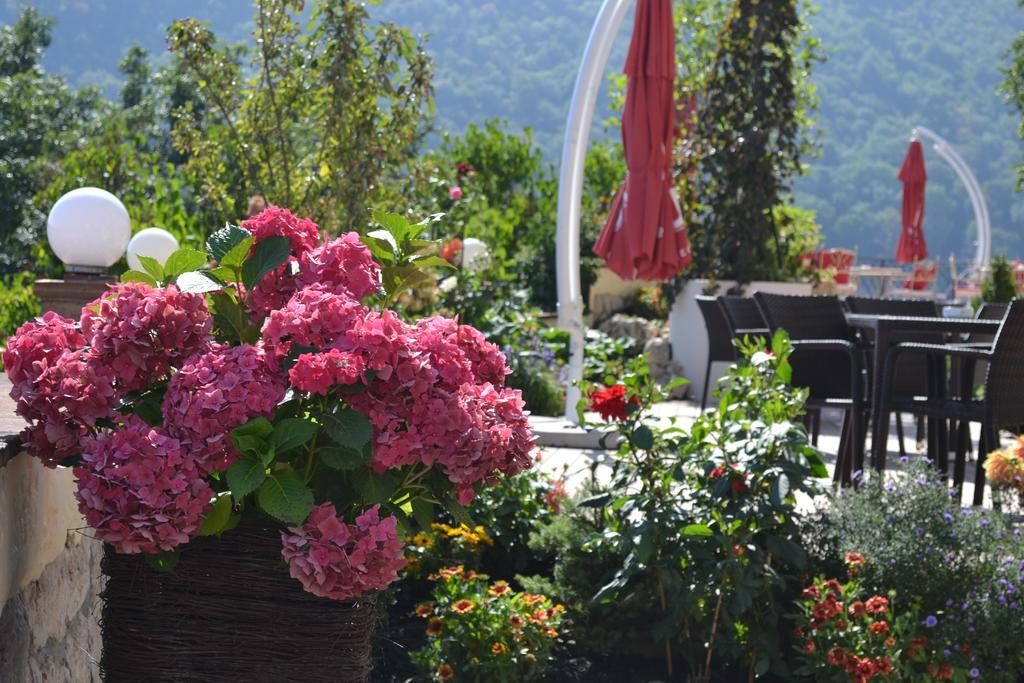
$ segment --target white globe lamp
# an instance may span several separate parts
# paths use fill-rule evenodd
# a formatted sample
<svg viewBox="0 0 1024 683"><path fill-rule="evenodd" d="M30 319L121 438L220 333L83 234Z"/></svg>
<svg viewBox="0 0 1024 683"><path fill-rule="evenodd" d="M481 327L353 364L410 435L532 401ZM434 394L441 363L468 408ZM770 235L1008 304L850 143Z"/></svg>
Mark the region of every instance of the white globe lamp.
<svg viewBox="0 0 1024 683"><path fill-rule="evenodd" d="M150 227L137 232L127 244L127 261L130 269L141 271L145 270L138 256L143 256L154 258L163 266L166 262L167 258L178 249L179 245L174 236L164 229L157 227Z"/></svg>
<svg viewBox="0 0 1024 683"><path fill-rule="evenodd" d="M88 273L102 273L121 258L125 251L131 235L131 224L129 215L124 205L112 194L96 187L82 187L66 193L52 207L47 220L47 239L56 256L65 264L69 272Z"/></svg>
<svg viewBox="0 0 1024 683"><path fill-rule="evenodd" d="M467 238L462 241L461 260L461 264L464 269L478 270L485 267L490 254L488 246L482 241L476 238Z"/></svg>

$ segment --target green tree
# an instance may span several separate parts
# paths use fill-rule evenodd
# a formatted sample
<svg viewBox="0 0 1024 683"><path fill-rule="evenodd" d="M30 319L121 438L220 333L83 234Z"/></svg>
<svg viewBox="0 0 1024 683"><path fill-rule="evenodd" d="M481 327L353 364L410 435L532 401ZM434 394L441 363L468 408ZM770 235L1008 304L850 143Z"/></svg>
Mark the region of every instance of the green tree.
<svg viewBox="0 0 1024 683"><path fill-rule="evenodd" d="M46 217L33 209L32 198L47 183L53 172L55 162L76 146L87 123L92 120L99 96L92 90L72 91L61 78L46 73L40 64L43 53L50 43L53 20L40 15L34 8L27 7L12 25L0 28L0 166L0 204L5 208L0 216L0 272L9 273L24 267L32 244L38 239L38 228Z"/></svg>
<svg viewBox="0 0 1024 683"><path fill-rule="evenodd" d="M1022 30L1014 40L1008 52L1010 63L1004 70L1004 80L1000 87L1007 101L1015 107L1021 116L1018 128L1018 135L1024 139L1024 30ZM1017 165L1017 191L1024 189L1024 165ZM1018 4L1024 8L1024 0L1019 0Z"/></svg>
<svg viewBox="0 0 1024 683"><path fill-rule="evenodd" d="M308 32L300 29L302 0L257 0L255 43L249 68L243 68L237 52L221 44L208 28L191 18L171 25L168 44L198 84L208 123L200 132L194 122L194 109L180 108L174 130L178 149L189 154L188 168L202 182L207 198L221 214L233 216L242 214L249 195L261 194L271 203L287 206L333 230L362 228L367 222L373 198L387 175L397 173L413 154L433 113L431 76L432 66L421 45L406 31L389 24L368 25L368 14L362 2L321 0L313 6Z"/></svg>
<svg viewBox="0 0 1024 683"><path fill-rule="evenodd" d="M701 203L698 219L690 225L694 245L695 269L698 273L745 282L756 279L774 279L781 268L779 236L773 212L788 192L790 180L800 171L801 141L794 53L801 24L795 0L766 1L736 0L719 40L718 49L696 125L696 140L699 147L696 182Z"/></svg>
<svg viewBox="0 0 1024 683"><path fill-rule="evenodd" d="M1016 298L1016 284L1011 265L1003 252L993 258L990 265L990 270L983 282L980 298L982 303L1008 303Z"/></svg>

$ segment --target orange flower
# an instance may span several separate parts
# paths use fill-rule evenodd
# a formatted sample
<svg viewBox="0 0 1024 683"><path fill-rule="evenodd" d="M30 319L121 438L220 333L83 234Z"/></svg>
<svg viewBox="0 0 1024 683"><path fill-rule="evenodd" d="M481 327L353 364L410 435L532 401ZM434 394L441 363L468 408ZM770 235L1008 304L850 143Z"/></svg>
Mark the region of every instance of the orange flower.
<svg viewBox="0 0 1024 683"><path fill-rule="evenodd" d="M802 649L803 653L811 654L816 651L816 645L812 639L808 638L804 642Z"/></svg>
<svg viewBox="0 0 1024 683"><path fill-rule="evenodd" d="M878 595L874 595L866 601L865 606L866 612L870 614L880 614L885 613L888 609L888 602L887 598Z"/></svg>
<svg viewBox="0 0 1024 683"><path fill-rule="evenodd" d="M471 611L475 608L475 603L468 599L461 599L452 606L452 610L459 615L464 615Z"/></svg>
<svg viewBox="0 0 1024 683"><path fill-rule="evenodd" d="M890 660L888 656L877 657L875 661L878 672L884 675L887 675L893 672L893 668Z"/></svg>
<svg viewBox="0 0 1024 683"><path fill-rule="evenodd" d="M536 661L536 657L533 653L529 652L528 652L523 655L523 659L528 662L532 662L531 663Z"/></svg>
<svg viewBox="0 0 1024 683"><path fill-rule="evenodd" d="M454 674L453 668L449 665L444 662L437 667L436 672L437 678L442 681L448 680L452 678Z"/></svg>
<svg viewBox="0 0 1024 683"><path fill-rule="evenodd" d="M1024 491L1024 442L1020 438L1008 450L997 450L988 455L983 465L987 478L993 487L1005 487L1018 489Z"/></svg>
<svg viewBox="0 0 1024 683"><path fill-rule="evenodd" d="M512 615L509 617L509 621L513 628L522 628L525 622L521 616L517 615Z"/></svg>
<svg viewBox="0 0 1024 683"><path fill-rule="evenodd" d="M863 555L858 552L848 552L845 556L844 561L846 565L855 567L864 565L866 561Z"/></svg>
<svg viewBox="0 0 1024 683"><path fill-rule="evenodd" d="M835 623L835 628L839 631L844 631L848 629L849 625L845 620L841 619L837 619Z"/></svg>
<svg viewBox="0 0 1024 683"><path fill-rule="evenodd" d="M534 611L528 618L531 623L538 625L545 623L548 619L548 614L545 609L541 608Z"/></svg>
<svg viewBox="0 0 1024 683"><path fill-rule="evenodd" d="M865 606L863 602L858 600L850 604L848 608L848 614L853 618L858 618L864 616L866 612Z"/></svg>
<svg viewBox="0 0 1024 683"><path fill-rule="evenodd" d="M507 594L511 592L511 589L505 581L498 581L489 588L488 593L493 597L499 597Z"/></svg>
<svg viewBox="0 0 1024 683"><path fill-rule="evenodd" d="M551 638L557 638L559 634L557 630L551 627L546 626L541 630L543 634Z"/></svg>
<svg viewBox="0 0 1024 683"><path fill-rule="evenodd" d="M443 630L443 621L440 619L435 617L429 619L426 629L427 636L437 636L441 634Z"/></svg>
<svg viewBox="0 0 1024 683"><path fill-rule="evenodd" d="M895 646L896 642L894 638L890 637L884 641L884 642L887 647L891 648Z"/></svg>
<svg viewBox="0 0 1024 683"><path fill-rule="evenodd" d="M888 634L889 630L889 624L885 621L875 621L869 627L871 632L877 635L884 635Z"/></svg>
<svg viewBox="0 0 1024 683"><path fill-rule="evenodd" d="M546 599L544 595L527 594L523 594L522 598L525 603L530 607L542 602Z"/></svg>
<svg viewBox="0 0 1024 683"><path fill-rule="evenodd" d="M500 655L504 654L508 652L508 648L505 644L496 642L492 645L491 650L492 654L496 655Z"/></svg>
<svg viewBox="0 0 1024 683"><path fill-rule="evenodd" d="M434 609L432 605L426 604L422 604L417 607L415 613L422 618L426 618L430 616L434 613Z"/></svg>

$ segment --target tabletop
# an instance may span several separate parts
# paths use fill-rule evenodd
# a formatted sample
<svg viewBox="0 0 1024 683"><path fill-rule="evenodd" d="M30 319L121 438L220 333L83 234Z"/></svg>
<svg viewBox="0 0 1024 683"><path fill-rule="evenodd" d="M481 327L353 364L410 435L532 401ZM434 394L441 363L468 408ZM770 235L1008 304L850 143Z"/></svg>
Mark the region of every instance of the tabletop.
<svg viewBox="0 0 1024 683"><path fill-rule="evenodd" d="M995 334L999 329L1002 321L985 319L946 317L923 317L865 314L847 314L846 318L849 325L859 328L877 330L883 328L887 330L962 333L972 333Z"/></svg>

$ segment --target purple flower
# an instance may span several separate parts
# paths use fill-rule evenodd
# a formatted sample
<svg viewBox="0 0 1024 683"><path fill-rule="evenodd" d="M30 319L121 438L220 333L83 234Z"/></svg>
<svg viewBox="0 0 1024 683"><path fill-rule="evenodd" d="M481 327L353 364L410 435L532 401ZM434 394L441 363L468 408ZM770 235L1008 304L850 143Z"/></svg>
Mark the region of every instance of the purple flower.
<svg viewBox="0 0 1024 683"><path fill-rule="evenodd" d="M933 615L929 615L924 621L924 623L927 627L932 628L936 626L939 620Z"/></svg>
<svg viewBox="0 0 1024 683"><path fill-rule="evenodd" d="M981 674L980 675L980 670L977 668L973 668L969 671L969 675L973 678L979 678Z"/></svg>

